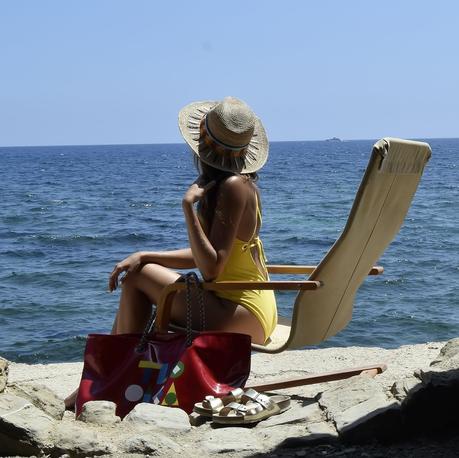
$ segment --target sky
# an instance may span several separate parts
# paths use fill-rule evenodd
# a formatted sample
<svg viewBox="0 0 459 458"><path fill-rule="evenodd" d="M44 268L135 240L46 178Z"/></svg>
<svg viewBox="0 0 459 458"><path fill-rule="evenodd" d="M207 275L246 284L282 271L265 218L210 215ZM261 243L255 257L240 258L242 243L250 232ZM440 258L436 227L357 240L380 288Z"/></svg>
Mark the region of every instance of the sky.
<svg viewBox="0 0 459 458"><path fill-rule="evenodd" d="M219 100L228 95L244 99L262 120L271 141L319 140L335 136L345 139L375 139L385 136L412 138L459 137L459 2L454 0L424 1L290 0L170 1L140 0L0 0L0 146L103 144L172 143L182 142L177 125L177 114L182 106L196 100Z"/></svg>

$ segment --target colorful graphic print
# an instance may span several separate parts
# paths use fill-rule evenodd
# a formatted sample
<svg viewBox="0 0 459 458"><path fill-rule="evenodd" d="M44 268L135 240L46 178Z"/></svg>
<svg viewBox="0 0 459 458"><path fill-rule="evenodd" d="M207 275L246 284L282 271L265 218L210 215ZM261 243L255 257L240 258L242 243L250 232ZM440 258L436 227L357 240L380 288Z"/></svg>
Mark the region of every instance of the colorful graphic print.
<svg viewBox="0 0 459 458"><path fill-rule="evenodd" d="M138 367L143 369L143 375L141 385L137 384L132 384L127 387L125 391L125 398L131 402L144 402L170 406L179 406L174 381L184 373L185 367L182 361L177 362L171 370L169 370L171 365L167 363L162 364L150 361L140 360Z"/></svg>

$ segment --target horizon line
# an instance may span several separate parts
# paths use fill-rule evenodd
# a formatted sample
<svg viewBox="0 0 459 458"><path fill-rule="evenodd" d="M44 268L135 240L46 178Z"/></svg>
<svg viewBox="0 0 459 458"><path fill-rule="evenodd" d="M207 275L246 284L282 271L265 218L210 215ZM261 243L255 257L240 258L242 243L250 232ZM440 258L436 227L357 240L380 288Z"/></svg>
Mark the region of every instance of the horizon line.
<svg viewBox="0 0 459 458"><path fill-rule="evenodd" d="M0 148L24 148L47 147L65 147L88 146L135 146L158 145L186 145L186 142L159 142L157 143L96 143L74 144L52 144L30 145L1 145ZM354 141L377 141L380 138L345 139L335 137L331 138L310 140L270 140L269 143L279 143L324 142L331 142L342 143ZM413 137L406 139L415 140L454 140L459 139L459 137ZM386 137L379 137L384 138Z"/></svg>

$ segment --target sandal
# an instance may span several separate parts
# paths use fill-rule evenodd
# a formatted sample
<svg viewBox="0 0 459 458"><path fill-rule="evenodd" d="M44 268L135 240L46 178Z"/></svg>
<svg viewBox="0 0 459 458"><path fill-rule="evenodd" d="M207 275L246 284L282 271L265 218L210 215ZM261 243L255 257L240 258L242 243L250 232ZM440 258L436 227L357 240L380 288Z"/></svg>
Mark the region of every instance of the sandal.
<svg viewBox="0 0 459 458"><path fill-rule="evenodd" d="M290 407L290 397L283 395L275 395L270 397L259 393L253 389L249 389L243 393L240 403L232 402L220 409L218 413L213 415L212 419L215 423L233 425L240 425L256 423L260 421L283 412Z"/></svg>
<svg viewBox="0 0 459 458"><path fill-rule="evenodd" d="M200 415L208 417L212 417L219 412L225 406L233 402L238 402L241 398L244 393L240 387L229 392L228 394L221 397L207 396L205 398L202 402L194 404L193 411L194 412Z"/></svg>

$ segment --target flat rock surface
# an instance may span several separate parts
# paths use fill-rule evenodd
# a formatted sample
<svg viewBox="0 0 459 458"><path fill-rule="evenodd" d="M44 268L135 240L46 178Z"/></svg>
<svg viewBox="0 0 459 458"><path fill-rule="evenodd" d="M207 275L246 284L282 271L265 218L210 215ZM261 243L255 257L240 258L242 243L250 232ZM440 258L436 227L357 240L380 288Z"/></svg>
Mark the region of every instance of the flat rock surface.
<svg viewBox="0 0 459 458"><path fill-rule="evenodd" d="M29 400L34 405L50 416L56 419L62 419L65 409L63 401L58 397L56 395L53 390L44 385L37 383L15 383L9 385L9 392L15 394L19 397Z"/></svg>
<svg viewBox="0 0 459 458"><path fill-rule="evenodd" d="M72 456L84 457L96 455L106 455L112 453L114 450L111 443L106 439L102 433L92 428L81 422L71 422L68 421L59 423L53 434L53 441L55 445L54 454L58 453L58 456L68 454Z"/></svg>
<svg viewBox="0 0 459 458"><path fill-rule="evenodd" d="M230 428L221 428L208 431L202 436L199 444L202 449L207 452L223 454L235 452L254 452L264 450L261 438L250 429L239 427L232 427Z"/></svg>
<svg viewBox="0 0 459 458"><path fill-rule="evenodd" d="M51 442L51 436L56 423L57 422L29 402L12 394L5 393L0 396L0 452L11 454L32 454L36 451L35 444L41 444L46 448Z"/></svg>
<svg viewBox="0 0 459 458"><path fill-rule="evenodd" d="M83 364L81 361L76 363L64 363L31 365L19 363L10 363L10 375L8 379L9 384L26 382L34 384L41 384L46 386L54 392L59 398L63 399L77 387L80 381Z"/></svg>
<svg viewBox="0 0 459 458"><path fill-rule="evenodd" d="M0 394L4 389L7 383L8 377L8 361L0 357Z"/></svg>
<svg viewBox="0 0 459 458"><path fill-rule="evenodd" d="M340 369L377 363L387 363L387 370L376 378L377 382L389 390L394 381L405 376L411 376L415 370L422 368L428 369L430 364L437 356L444 343L438 342L430 343L405 346L394 349L384 349L376 347L352 347L296 350L284 352L277 355L270 355L257 353L252 356L252 371L247 385L274 380L279 377L288 378L298 377L306 373L314 373L335 371ZM28 365L19 363L10 363L9 378L9 383L20 382L33 382L45 385L56 393L62 400L79 385L83 365L81 361L73 363L65 363ZM318 393L324 390L329 384L315 385L284 390L282 392L297 394L307 397L313 397Z"/></svg>
<svg viewBox="0 0 459 458"><path fill-rule="evenodd" d="M434 342L391 349L356 347L296 350L274 355L254 354L252 358L252 372L247 385L265 383L273 380L293 378L318 373L374 364L387 364L387 370L373 379L363 380L359 377L362 392L351 400L352 382L339 381L280 390L276 392L291 395L291 408L250 428L232 427L215 427L208 421L198 426L190 426L188 420L179 410L150 405L147 409L156 408L165 409L165 414L146 412L132 414L133 419L110 425L87 424L74 421L67 412L54 434L60 444L59 452L68 453L74 448L78 455L112 453L116 456L176 455L205 457L225 455L231 457L260 456L396 456L404 458L410 456L459 456L447 454L455 449L457 443L448 436L445 441L449 448L436 455L436 440L420 443L418 439L385 447L375 444L349 446L338 441L339 424L356 423L361 408L366 406L371 410L373 400L378 409L385 408L392 401L396 401L394 390L401 399L416 381L412 374L416 371L421 374L432 371L431 362L437 358L444 343ZM40 365L30 365L10 363L8 384L44 385L62 399L77 387L81 376L82 363L71 363ZM455 360L456 351L451 345L444 356ZM92 451L84 444L85 433L92 444ZM322 393L327 402L320 405L317 401ZM71 431L75 423L79 423L74 435ZM428 450L429 454L417 454L418 450ZM170 417L177 414L183 417Z"/></svg>

